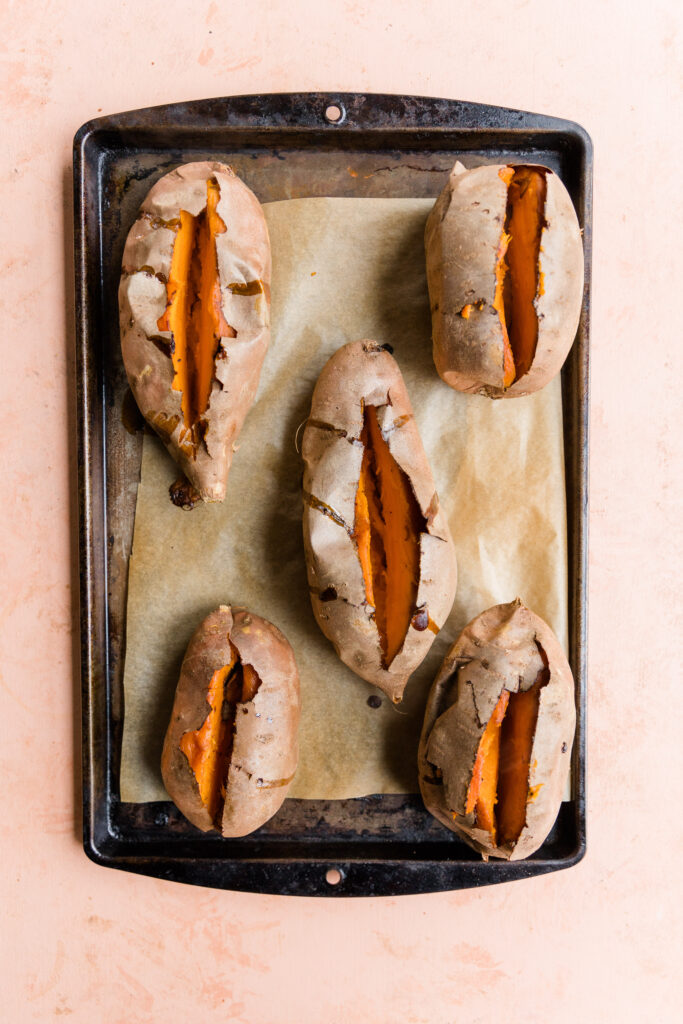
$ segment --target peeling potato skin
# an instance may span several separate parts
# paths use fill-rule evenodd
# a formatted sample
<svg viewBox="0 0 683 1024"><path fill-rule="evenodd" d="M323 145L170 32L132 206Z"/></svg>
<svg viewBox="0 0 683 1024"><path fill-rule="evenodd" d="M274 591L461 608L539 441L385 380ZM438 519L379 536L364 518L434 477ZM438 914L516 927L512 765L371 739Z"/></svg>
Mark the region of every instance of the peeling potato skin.
<svg viewBox="0 0 683 1024"><path fill-rule="evenodd" d="M417 606L425 605L433 622L440 628L451 610L456 590L457 574L455 551L445 515L440 510L432 473L415 423L407 391L396 360L372 340L361 340L344 345L327 361L314 390L310 416L303 433L302 448L304 463L304 506L303 527L309 587L314 614L323 634L332 642L340 659L362 678L384 691L395 703L399 703L409 677L423 660L436 635L430 630L409 626L404 645L387 669L382 667L379 634L366 602L365 586L357 549L353 536L356 493L361 469L363 416L361 404L378 406L378 418L392 456L407 475L427 525L427 533L421 535L420 572ZM308 503L311 494L335 513L336 519Z"/></svg>
<svg viewBox="0 0 683 1024"><path fill-rule="evenodd" d="M418 773L421 792L427 811L486 858L492 857L515 861L529 856L541 846L556 821L568 772L575 729L574 681L562 648L550 627L518 600L488 609L469 623L446 656L430 690L418 752ZM466 799L479 744L489 718L504 688L514 692L531 688L542 665L536 639L547 655L550 672L549 682L540 692L539 711L531 754L529 788L540 786L535 799L527 804L526 824L516 843L495 847L488 832L477 828L474 813L465 814Z"/></svg>
<svg viewBox="0 0 683 1024"><path fill-rule="evenodd" d="M260 827L276 813L286 796L298 763L298 728L300 713L300 690L298 673L292 649L284 636L274 625L242 608L222 606L207 616L193 635L183 661L170 721L164 741L161 766L163 780L170 797L187 819L204 832L216 829L200 797L196 778L180 746L182 736L201 727L209 711L206 695L212 674L231 660L230 641L237 649L242 663L252 665L262 682L252 701L237 705L232 756L230 761L221 828L223 837L242 837Z"/></svg>
<svg viewBox="0 0 683 1024"><path fill-rule="evenodd" d="M261 369L269 343L271 256L266 222L259 201L229 167L216 161L184 164L162 177L150 190L129 233L124 250L119 296L120 324L123 359L128 379L140 410L204 501L220 501L224 499L234 445L256 393ZM196 458L182 445L183 425L180 391L172 390L174 372L170 353L171 333L156 327L167 306L166 282L170 272L176 231L162 225L178 218L182 209L197 216L206 204L206 181L215 176L221 190L217 210L227 229L215 238L224 318L237 332L236 338L221 338L208 409L203 417L208 425L204 440L198 444ZM260 281L264 287L255 294L238 294L229 287Z"/></svg>
<svg viewBox="0 0 683 1024"><path fill-rule="evenodd" d="M584 278L583 246L578 220L570 197L559 177L545 167L547 189L540 258L544 293L536 298L535 306L539 319L538 343L531 369L508 388L503 388L503 333L498 313L493 306L498 249L506 217L507 189L498 172L508 165L487 165L468 170L457 162L428 219L425 232L427 276L432 316L433 358L440 377L455 390L498 398L522 397L542 389L560 370L574 341L580 317ZM459 314L463 307L479 303L467 319Z"/></svg>

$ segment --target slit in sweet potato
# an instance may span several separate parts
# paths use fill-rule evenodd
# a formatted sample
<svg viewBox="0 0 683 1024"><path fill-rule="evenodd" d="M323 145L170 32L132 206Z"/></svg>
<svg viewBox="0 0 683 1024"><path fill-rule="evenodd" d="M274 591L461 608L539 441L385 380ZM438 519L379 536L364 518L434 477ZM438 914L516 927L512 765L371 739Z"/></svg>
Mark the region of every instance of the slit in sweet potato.
<svg viewBox="0 0 683 1024"><path fill-rule="evenodd" d="M526 822L526 812L529 799L529 778L531 754L538 717L541 689L549 683L550 675L546 654L541 647L537 645L544 663L534 683L528 690L511 695L507 713L501 727L500 763L498 777L498 841L503 844L516 842Z"/></svg>
<svg viewBox="0 0 683 1024"><path fill-rule="evenodd" d="M387 669L401 649L416 609L420 572L420 534L426 530L426 523L414 494L408 477L393 458L379 425L376 406L368 405L363 410L363 427L360 439L364 447L360 477L355 499L354 536L363 574L367 604L372 607L379 636L383 668Z"/></svg>
<svg viewBox="0 0 683 1024"><path fill-rule="evenodd" d="M159 331L170 331L172 336L171 352L174 370L173 389L182 393L181 404L185 431L191 431L195 448L199 441L197 425L209 406L216 357L221 337L235 337L235 330L224 320L216 248L216 237L226 231L226 226L217 211L221 190L215 178L207 180L207 204L197 216L181 210L167 286L167 308L157 322Z"/></svg>
<svg viewBox="0 0 683 1024"><path fill-rule="evenodd" d="M225 800L228 771L232 755L235 719L238 704L253 700L259 688L261 680L253 667L242 663L236 648L231 643L231 662L213 673L208 685L207 696L209 711L205 720L198 729L184 733L180 741L180 746L195 776L202 802L209 812L212 821L219 829Z"/></svg>
<svg viewBox="0 0 683 1024"><path fill-rule="evenodd" d="M477 826L490 832L494 843L496 839L495 809L500 756L501 726L505 716L510 696L509 691L503 690L491 716L479 744L472 776L467 795L465 812L469 814L475 811Z"/></svg>
<svg viewBox="0 0 683 1024"><path fill-rule="evenodd" d="M489 832L495 845L511 844L517 841L526 823L527 805L530 799L529 780L531 754L538 717L541 689L549 683L550 675L546 652L537 644L543 663L535 681L529 689L513 693L503 690L481 738L466 799L465 813L475 812L476 826Z"/></svg>
<svg viewBox="0 0 683 1024"><path fill-rule="evenodd" d="M533 166L504 167L499 173L507 188L506 216L498 251L495 275L495 292L493 305L499 315L503 336L503 387L508 387L528 372L534 359L538 337L538 319L535 303L543 288L539 262L547 188L546 172Z"/></svg>

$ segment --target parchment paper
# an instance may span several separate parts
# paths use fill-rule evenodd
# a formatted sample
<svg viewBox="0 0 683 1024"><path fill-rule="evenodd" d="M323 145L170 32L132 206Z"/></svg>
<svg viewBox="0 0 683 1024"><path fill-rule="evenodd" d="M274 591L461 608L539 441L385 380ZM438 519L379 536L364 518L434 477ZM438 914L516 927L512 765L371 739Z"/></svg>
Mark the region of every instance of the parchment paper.
<svg viewBox="0 0 683 1024"><path fill-rule="evenodd" d="M185 646L202 617L221 603L242 604L277 624L292 644L301 675L303 709L300 732L300 765L289 795L300 798L333 799L380 793L417 792L416 750L427 691L444 654L468 620L489 606L519 596L552 626L566 649L567 619L566 521L560 377L534 396L499 402L456 393L441 382L432 363L429 308L424 265L423 232L432 199L321 199L288 200L264 205L273 251L272 314L273 332L256 402L246 420L230 474L226 502L185 512L171 505L167 491L178 471L158 439L145 435L129 580L121 793L124 802L167 799L159 771L160 752ZM342 665L314 622L308 596L301 530L301 461L295 446L296 432L309 413L312 388L328 356L345 342L366 337L394 346L458 551L459 583L453 611L425 661L409 682L403 704L398 708ZM368 706L369 695L381 696L380 708Z"/></svg>

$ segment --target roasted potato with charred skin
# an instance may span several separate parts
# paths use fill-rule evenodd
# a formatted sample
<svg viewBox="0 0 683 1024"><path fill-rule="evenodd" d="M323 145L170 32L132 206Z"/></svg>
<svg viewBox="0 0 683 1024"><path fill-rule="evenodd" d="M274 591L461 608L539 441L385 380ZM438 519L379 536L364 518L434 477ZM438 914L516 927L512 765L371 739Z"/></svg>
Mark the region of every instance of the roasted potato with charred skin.
<svg viewBox="0 0 683 1024"><path fill-rule="evenodd" d="M167 791L179 810L201 831L219 830L224 837L240 837L257 829L276 813L284 800L297 767L300 706L299 678L292 650L282 633L274 625L242 608L219 607L202 622L191 639L183 663L162 754L162 776Z"/></svg>
<svg viewBox="0 0 683 1024"><path fill-rule="evenodd" d="M332 641L340 658L355 672L399 703L409 676L422 661L450 611L455 595L457 573L454 547L398 365L389 353L374 341L364 340L346 344L329 359L317 382L303 436L304 480L304 539L313 612L323 633Z"/></svg>
<svg viewBox="0 0 683 1024"><path fill-rule="evenodd" d="M129 383L140 410L204 501L223 501L235 442L256 393L262 364L268 346L271 261L269 239L264 215L256 197L229 167L215 161L182 165L160 179L150 190L129 233L124 252L119 296L122 354Z"/></svg>
<svg viewBox="0 0 683 1024"><path fill-rule="evenodd" d="M574 681L564 653L551 628L518 600L488 609L469 623L445 658L429 696L418 754L419 785L427 810L484 856L515 860L529 856L541 846L557 818L567 777L575 728Z"/></svg>
<svg viewBox="0 0 683 1024"><path fill-rule="evenodd" d="M457 162L428 219L425 234L428 285L432 315L433 352L435 364L442 379L456 390L482 394L492 398L524 396L541 389L560 371L576 334L581 310L584 272L581 232L572 202L561 180L548 168L531 165L489 165L467 170Z"/></svg>

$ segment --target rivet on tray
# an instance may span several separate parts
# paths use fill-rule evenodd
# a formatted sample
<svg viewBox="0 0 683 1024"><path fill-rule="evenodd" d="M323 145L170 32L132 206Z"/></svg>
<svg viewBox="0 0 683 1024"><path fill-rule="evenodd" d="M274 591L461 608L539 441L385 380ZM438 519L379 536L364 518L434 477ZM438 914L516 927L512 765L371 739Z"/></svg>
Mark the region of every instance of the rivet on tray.
<svg viewBox="0 0 683 1024"><path fill-rule="evenodd" d="M325 120L330 124L340 124L345 119L346 113L344 106L338 101L327 106L324 113Z"/></svg>

